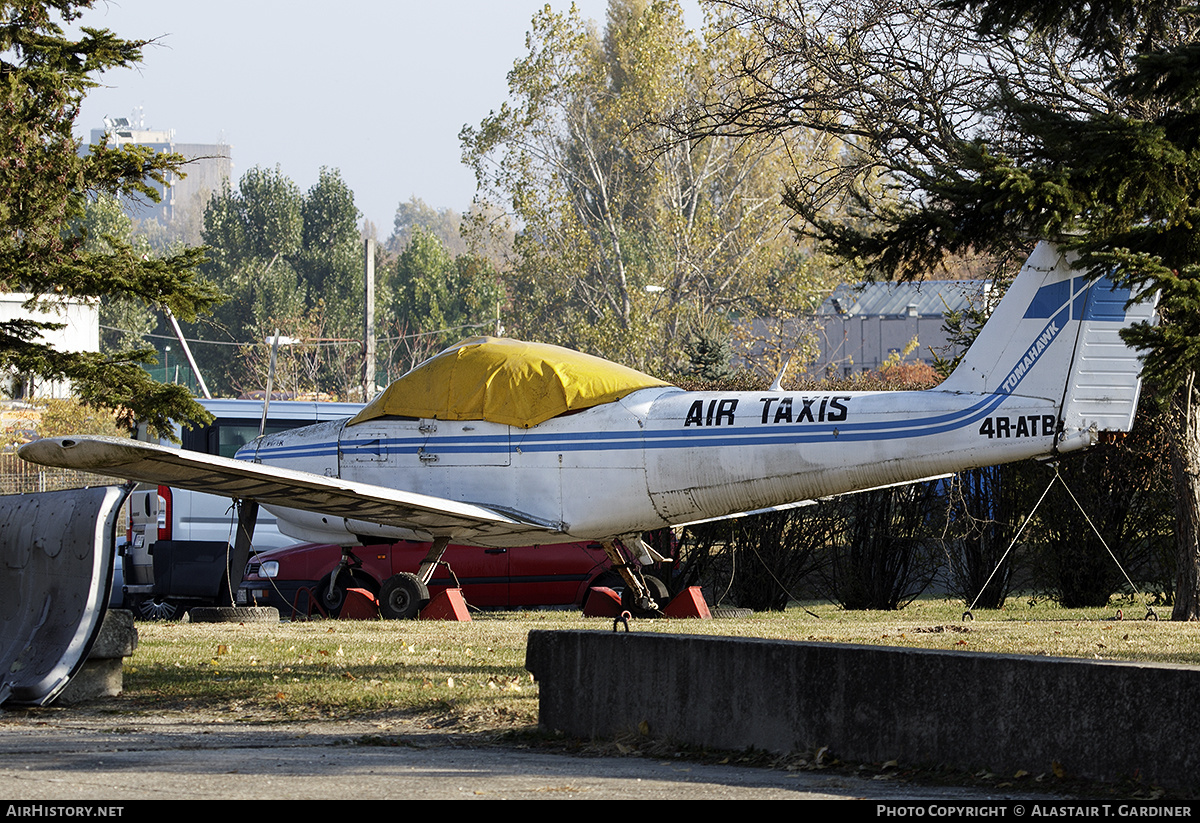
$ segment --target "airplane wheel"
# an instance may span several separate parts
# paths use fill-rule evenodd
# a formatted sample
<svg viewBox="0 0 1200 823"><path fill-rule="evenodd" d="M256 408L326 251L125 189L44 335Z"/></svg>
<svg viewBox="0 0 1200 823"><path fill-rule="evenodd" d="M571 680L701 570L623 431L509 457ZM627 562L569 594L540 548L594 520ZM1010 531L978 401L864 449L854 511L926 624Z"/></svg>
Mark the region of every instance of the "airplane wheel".
<svg viewBox="0 0 1200 823"><path fill-rule="evenodd" d="M644 580L653 598L658 602L660 606L664 606L670 599L669 591L666 585L659 579L650 575L644 575Z"/></svg>
<svg viewBox="0 0 1200 823"><path fill-rule="evenodd" d="M331 586L328 577L319 584L317 597L320 603L331 616L336 616L344 603L346 595L346 587L340 584Z"/></svg>
<svg viewBox="0 0 1200 823"><path fill-rule="evenodd" d="M320 603L331 617L337 617L345 602L347 590L351 588L363 588L373 593L378 590L374 580L358 574L348 574L344 572L338 575L337 584L330 586L331 576L327 576L321 580L317 590L317 597Z"/></svg>
<svg viewBox="0 0 1200 823"><path fill-rule="evenodd" d="M408 619L415 618L421 609L430 599L427 587L419 581L415 575L408 573L400 573L386 580L381 589L379 599L381 616L386 619Z"/></svg>
<svg viewBox="0 0 1200 823"><path fill-rule="evenodd" d="M643 575L643 579L651 596L656 602L659 611L667 605L670 598L669 592L665 584L656 577L649 575ZM622 608L629 611L636 616L645 616L654 614L657 612L644 610L637 607L632 590L627 586L622 592Z"/></svg>

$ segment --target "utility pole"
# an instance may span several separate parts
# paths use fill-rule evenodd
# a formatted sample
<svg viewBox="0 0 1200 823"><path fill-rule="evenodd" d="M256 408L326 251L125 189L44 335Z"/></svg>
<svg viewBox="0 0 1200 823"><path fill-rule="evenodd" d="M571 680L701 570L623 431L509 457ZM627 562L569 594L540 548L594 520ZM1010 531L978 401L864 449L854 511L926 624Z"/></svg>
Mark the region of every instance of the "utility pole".
<svg viewBox="0 0 1200 823"><path fill-rule="evenodd" d="M363 402L369 402L375 393L376 379L375 290L374 255L374 239L366 238L364 245L364 269L365 273L364 294L364 327L363 350L364 363L363 370Z"/></svg>
<svg viewBox="0 0 1200 823"><path fill-rule="evenodd" d="M195 377L204 399L212 399L211 394L204 380L178 322L169 308L164 307L163 312L170 323L177 339L178 340ZM166 382L166 370L164 365L164 382Z"/></svg>

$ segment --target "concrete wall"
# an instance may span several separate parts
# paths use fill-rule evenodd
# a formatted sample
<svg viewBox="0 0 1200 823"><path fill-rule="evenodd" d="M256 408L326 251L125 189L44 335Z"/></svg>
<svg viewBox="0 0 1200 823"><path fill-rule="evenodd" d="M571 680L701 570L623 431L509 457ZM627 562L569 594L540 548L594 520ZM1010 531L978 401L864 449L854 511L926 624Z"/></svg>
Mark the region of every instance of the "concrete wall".
<svg viewBox="0 0 1200 823"><path fill-rule="evenodd" d="M1104 781L1135 776L1148 783L1178 790L1200 789L1200 748L1192 738L1200 728L1200 669L1191 667L687 635L534 631L529 636L526 667L540 683L540 724L579 737L608 737L647 721L652 735L682 743L732 750L754 747L779 752L812 752L825 745L844 760L974 770L1048 772L1056 761L1072 776Z"/></svg>

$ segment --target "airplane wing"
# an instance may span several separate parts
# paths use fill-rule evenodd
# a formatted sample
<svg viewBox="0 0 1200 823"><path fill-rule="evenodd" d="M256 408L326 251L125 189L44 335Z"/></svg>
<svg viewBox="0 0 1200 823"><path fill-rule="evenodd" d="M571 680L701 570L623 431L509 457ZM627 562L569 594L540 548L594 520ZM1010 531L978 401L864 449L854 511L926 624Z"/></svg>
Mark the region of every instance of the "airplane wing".
<svg viewBox="0 0 1200 823"><path fill-rule="evenodd" d="M136 481L170 486L385 525L428 531L432 534L460 534L470 532L500 532L547 531L546 525L522 520L490 508L388 488L120 438L94 436L49 438L28 443L18 451L22 459L42 465L74 469Z"/></svg>

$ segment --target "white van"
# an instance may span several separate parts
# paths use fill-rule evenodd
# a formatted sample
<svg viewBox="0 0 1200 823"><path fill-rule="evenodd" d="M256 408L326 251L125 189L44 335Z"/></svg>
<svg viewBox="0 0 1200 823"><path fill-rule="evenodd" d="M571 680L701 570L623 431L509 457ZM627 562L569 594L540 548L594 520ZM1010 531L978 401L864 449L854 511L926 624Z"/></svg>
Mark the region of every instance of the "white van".
<svg viewBox="0 0 1200 823"><path fill-rule="evenodd" d="M236 592L240 581L233 581L232 589L225 575L228 547L235 534L237 514L230 498L161 486L143 486L132 492L128 504L127 542L123 551L124 605L142 619L175 619L190 605L211 605L223 602L222 593ZM231 457L238 449L258 436L262 421L263 401L217 399L197 401L216 418L206 426L176 430L183 449ZM271 401L264 431L269 434L325 421L352 417L363 404L304 401ZM283 547L296 542L279 532L274 517L260 509L251 552Z"/></svg>

